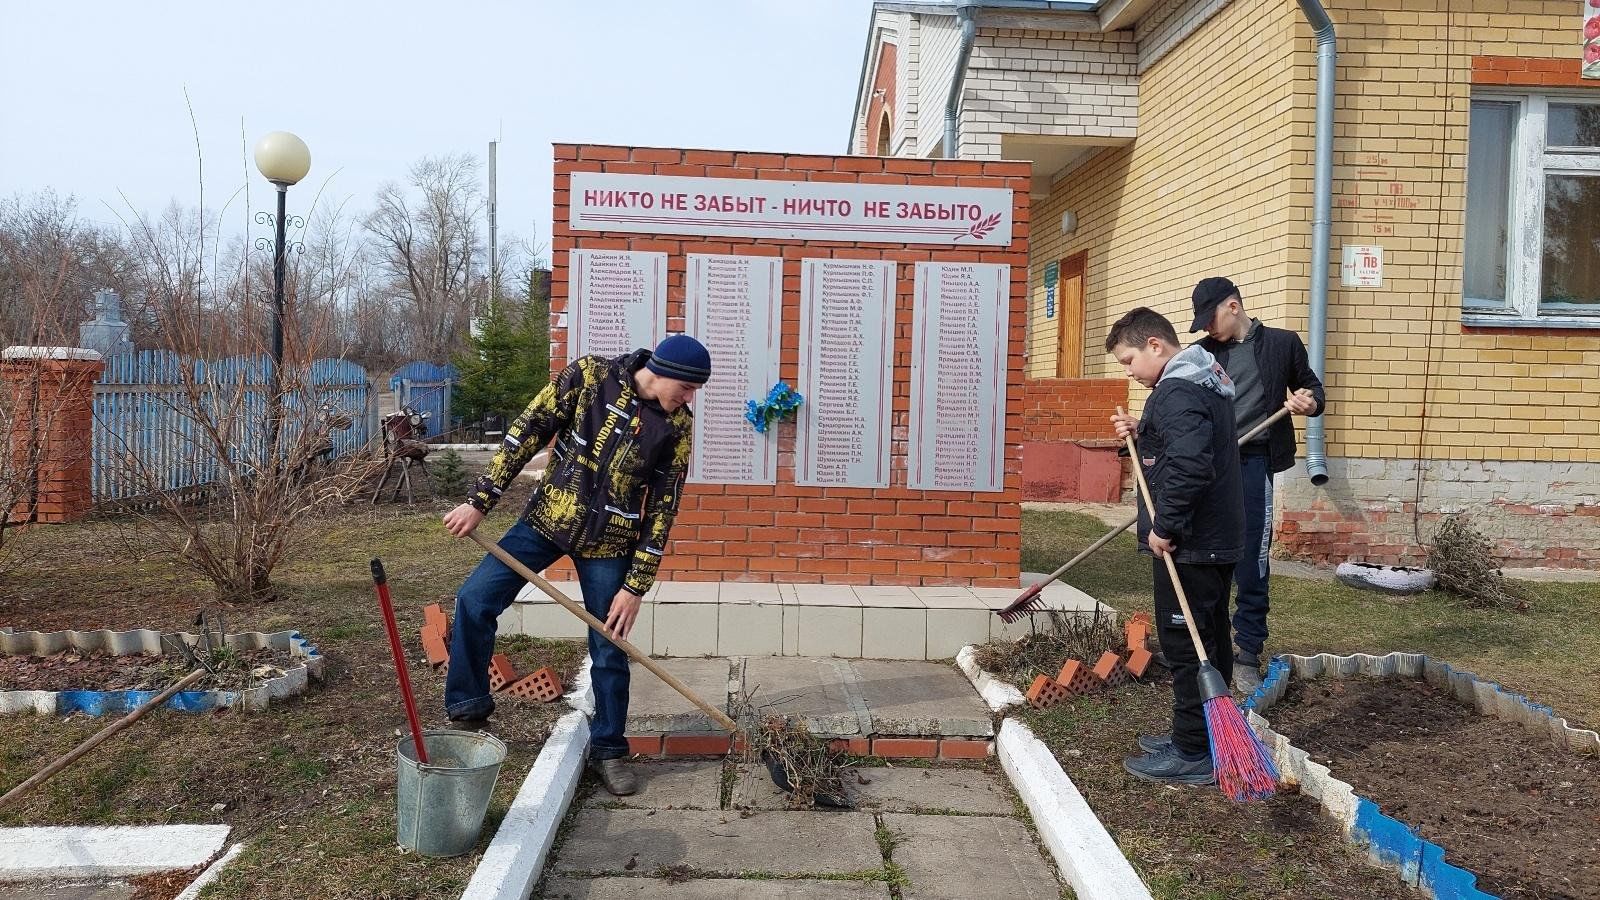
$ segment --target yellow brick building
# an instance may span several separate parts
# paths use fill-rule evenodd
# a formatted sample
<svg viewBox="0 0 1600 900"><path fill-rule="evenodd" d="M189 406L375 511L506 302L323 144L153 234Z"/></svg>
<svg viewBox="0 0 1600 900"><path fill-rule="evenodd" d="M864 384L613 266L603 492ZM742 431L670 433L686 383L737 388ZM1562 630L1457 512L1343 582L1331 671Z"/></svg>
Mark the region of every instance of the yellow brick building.
<svg viewBox="0 0 1600 900"><path fill-rule="evenodd" d="M1311 327L1318 50L1309 15L1325 9L1335 40L1330 262L1325 277L1326 485L1312 485L1303 464L1279 477L1278 546L1317 560L1415 561L1441 516L1464 511L1497 542L1508 565L1593 566L1600 550L1600 84L1582 78L1587 0L1322 0L1177 0L1064 3L876 3L851 137L853 151L943 156L933 119L951 111L960 156L1033 160L1028 367L1031 390L1072 393L1091 381L1123 377L1101 348L1108 325L1133 305L1152 305L1186 328L1191 286L1209 274L1238 282L1250 313L1306 336ZM1341 258L1354 247L1381 248L1381 283L1346 287ZM891 43L898 50L892 79L874 68ZM972 36L963 68L958 38L967 19ZM912 139L880 142L885 126ZM872 85L892 87L872 106Z"/></svg>

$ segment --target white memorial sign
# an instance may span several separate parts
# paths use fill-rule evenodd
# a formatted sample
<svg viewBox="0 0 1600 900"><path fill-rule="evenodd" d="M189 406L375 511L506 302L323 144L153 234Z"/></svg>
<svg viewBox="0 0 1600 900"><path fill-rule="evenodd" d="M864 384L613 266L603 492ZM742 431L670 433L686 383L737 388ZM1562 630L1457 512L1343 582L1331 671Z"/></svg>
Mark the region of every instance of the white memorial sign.
<svg viewBox="0 0 1600 900"><path fill-rule="evenodd" d="M1010 266L999 264L917 262L915 274L908 473L908 486L914 489L939 490L998 491L1004 490L1004 442L1010 297Z"/></svg>
<svg viewBox="0 0 1600 900"><path fill-rule="evenodd" d="M798 389L806 399L800 409L795 474L798 485L814 486L885 487L889 485L896 270L895 262L821 259L805 259L802 264Z"/></svg>
<svg viewBox="0 0 1600 900"><path fill-rule="evenodd" d="M761 400L780 377L782 258L689 254L686 267L686 326L688 333L702 341L710 352L713 374L694 402L694 444L689 480L704 483L775 484L777 471L777 437L757 432L744 418L747 399Z"/></svg>
<svg viewBox="0 0 1600 900"><path fill-rule="evenodd" d="M573 231L597 231L993 247L1011 245L1013 193L1008 189L943 186L887 185L597 173L582 172L571 175L570 226Z"/></svg>
<svg viewBox="0 0 1600 900"><path fill-rule="evenodd" d="M568 362L588 353L612 357L628 353L639 348L653 348L666 334L666 304L667 258L665 253L575 249L571 251L572 293L568 321L567 350Z"/></svg>

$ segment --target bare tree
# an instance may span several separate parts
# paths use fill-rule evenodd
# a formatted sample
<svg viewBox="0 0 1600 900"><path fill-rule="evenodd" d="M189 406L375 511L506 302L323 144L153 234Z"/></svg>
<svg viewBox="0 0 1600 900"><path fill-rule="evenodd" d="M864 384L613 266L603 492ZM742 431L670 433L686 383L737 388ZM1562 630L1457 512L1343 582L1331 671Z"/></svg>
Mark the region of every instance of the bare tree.
<svg viewBox="0 0 1600 900"><path fill-rule="evenodd" d="M413 166L406 185L391 183L380 190L365 225L373 240L374 263L387 281L386 289L405 308L411 348L418 356L443 361L461 346L472 311L484 290L483 279L473 276L473 261L484 256L479 227L485 204L478 178L479 161L469 154L425 158Z"/></svg>
<svg viewBox="0 0 1600 900"><path fill-rule="evenodd" d="M301 322L301 284L317 281L301 267L288 292L285 356L277 380L271 379L266 356L269 304L254 286L271 284L254 268L259 264L238 245L218 255L215 270L204 256L204 217L170 213L156 221L139 219L133 240L144 266L160 348L171 352L165 385L151 392L168 422L150 445L138 430L113 422L101 423L101 434L114 442L117 476L136 486L139 502L128 507L152 525L148 532L168 545L181 562L211 581L222 600L266 599L272 596L271 572L290 555L316 512L354 497L382 465L370 446L340 457L331 452L335 434L365 412L338 406L337 386L318 376L314 360L341 356L343 348L325 317L314 313ZM180 479L172 477L172 460L187 468Z"/></svg>
<svg viewBox="0 0 1600 900"><path fill-rule="evenodd" d="M0 200L0 302L0 334L19 344L56 345L73 343L93 291L101 288L128 289L137 265L116 231L83 220L78 214L76 200L48 190Z"/></svg>

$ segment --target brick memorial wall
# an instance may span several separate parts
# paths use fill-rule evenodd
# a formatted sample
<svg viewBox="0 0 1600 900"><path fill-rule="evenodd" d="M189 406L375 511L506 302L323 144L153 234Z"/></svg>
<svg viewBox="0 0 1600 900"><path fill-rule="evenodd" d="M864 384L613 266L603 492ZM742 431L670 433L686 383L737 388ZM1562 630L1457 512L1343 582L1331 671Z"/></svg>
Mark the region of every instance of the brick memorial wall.
<svg viewBox="0 0 1600 900"><path fill-rule="evenodd" d="M587 145L555 146L551 353L554 366L585 352L619 354L679 331L694 334L712 350L714 375L696 402L696 446L692 470L661 576L667 580L1016 587L1020 571L1021 460L1029 173L1028 163L796 155ZM806 397L797 421L760 435L744 419L745 400L760 400L780 377ZM571 577L564 563L553 575Z"/></svg>

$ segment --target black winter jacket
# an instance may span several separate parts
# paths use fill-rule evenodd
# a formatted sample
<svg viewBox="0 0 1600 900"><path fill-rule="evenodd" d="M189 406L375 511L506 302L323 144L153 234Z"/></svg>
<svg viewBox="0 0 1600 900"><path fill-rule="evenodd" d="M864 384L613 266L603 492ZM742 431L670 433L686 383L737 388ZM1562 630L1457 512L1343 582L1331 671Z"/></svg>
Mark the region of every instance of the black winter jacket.
<svg viewBox="0 0 1600 900"><path fill-rule="evenodd" d="M1254 350L1256 365L1269 406L1269 414L1280 409L1289 390L1310 389L1317 404L1310 416L1321 416L1325 408L1325 391L1317 373L1309 366L1307 351L1298 334L1292 331L1261 325L1252 346ZM1289 416L1275 422L1268 431L1270 469L1274 474L1294 467L1297 447L1294 423ZM1210 353L1227 370L1229 353L1241 345L1218 341L1208 336L1195 343ZM1259 423L1253 421L1237 423L1240 435Z"/></svg>
<svg viewBox="0 0 1600 900"><path fill-rule="evenodd" d="M1244 547L1244 514L1239 455L1232 407L1233 387L1226 374L1203 349L1191 345L1170 362L1145 404L1135 437L1141 465L1155 504L1155 534L1175 541L1177 563L1226 564L1240 560ZM1152 525L1146 505L1139 503L1139 547L1146 553Z"/></svg>

